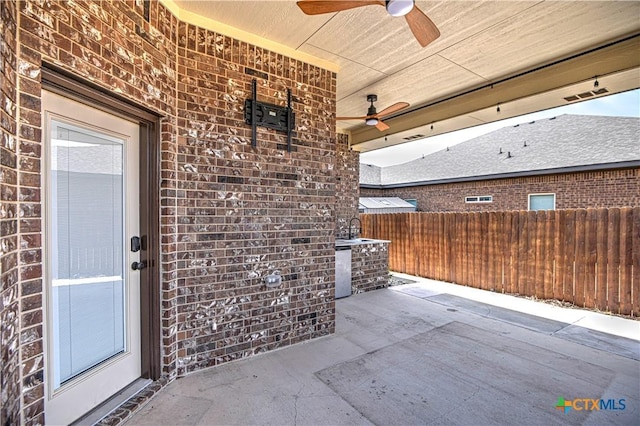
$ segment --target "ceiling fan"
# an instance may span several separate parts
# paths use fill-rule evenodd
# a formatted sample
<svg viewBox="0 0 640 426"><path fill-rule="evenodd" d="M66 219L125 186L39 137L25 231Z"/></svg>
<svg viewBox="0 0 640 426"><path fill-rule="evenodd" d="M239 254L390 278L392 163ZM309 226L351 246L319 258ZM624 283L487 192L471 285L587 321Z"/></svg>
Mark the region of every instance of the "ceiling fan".
<svg viewBox="0 0 640 426"><path fill-rule="evenodd" d="M383 131L389 129L389 126L382 122L383 117L402 110L410 106L405 102L398 102L384 109L378 113L373 103L377 100L377 95L371 94L367 96L367 101L371 103L366 116L356 117L336 117L337 120L357 120L364 119L367 125L375 126L378 130Z"/></svg>
<svg viewBox="0 0 640 426"><path fill-rule="evenodd" d="M413 34L421 46L424 47L439 37L440 33L434 23L414 4L414 0L353 0L349 1L345 0L302 0L297 2L298 7L307 15L313 15L336 12L371 5L379 5L384 6L389 14L395 17L404 16Z"/></svg>

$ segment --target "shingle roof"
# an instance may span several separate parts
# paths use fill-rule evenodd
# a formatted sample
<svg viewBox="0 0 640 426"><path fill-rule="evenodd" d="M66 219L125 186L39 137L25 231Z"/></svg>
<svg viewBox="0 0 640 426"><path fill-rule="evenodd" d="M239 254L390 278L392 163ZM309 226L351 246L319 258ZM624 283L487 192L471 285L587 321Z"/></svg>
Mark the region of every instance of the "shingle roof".
<svg viewBox="0 0 640 426"><path fill-rule="evenodd" d="M640 167L640 119L633 117L564 115L556 117L503 128L409 162L384 168L363 164L360 168L360 184L367 186L414 184L455 179L474 180L537 171L539 175L545 171L552 173L562 170L583 166L610 168L613 163L638 162Z"/></svg>

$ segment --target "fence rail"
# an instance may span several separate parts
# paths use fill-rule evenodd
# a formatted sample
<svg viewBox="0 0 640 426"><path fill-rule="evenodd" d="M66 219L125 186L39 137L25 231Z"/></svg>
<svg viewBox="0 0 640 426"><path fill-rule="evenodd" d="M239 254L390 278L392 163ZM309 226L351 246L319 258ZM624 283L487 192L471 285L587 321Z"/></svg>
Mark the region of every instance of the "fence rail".
<svg viewBox="0 0 640 426"><path fill-rule="evenodd" d="M640 207L628 208L463 213L402 213L361 215L363 237L391 240L389 251L389 266L391 270L492 291L565 301L581 306L619 314L638 316L640 308Z"/></svg>

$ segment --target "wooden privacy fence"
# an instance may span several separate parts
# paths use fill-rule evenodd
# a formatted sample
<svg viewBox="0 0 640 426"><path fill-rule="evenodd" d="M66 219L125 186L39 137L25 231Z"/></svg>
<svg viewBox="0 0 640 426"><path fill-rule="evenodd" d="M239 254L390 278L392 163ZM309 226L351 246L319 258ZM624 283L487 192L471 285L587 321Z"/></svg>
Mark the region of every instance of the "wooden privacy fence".
<svg viewBox="0 0 640 426"><path fill-rule="evenodd" d="M492 291L566 301L579 306L638 317L639 312L640 274L640 207L630 208L588 209L548 211L521 211L462 213L415 213L365 214L361 215L363 237L390 240L389 253L389 266L391 270Z"/></svg>

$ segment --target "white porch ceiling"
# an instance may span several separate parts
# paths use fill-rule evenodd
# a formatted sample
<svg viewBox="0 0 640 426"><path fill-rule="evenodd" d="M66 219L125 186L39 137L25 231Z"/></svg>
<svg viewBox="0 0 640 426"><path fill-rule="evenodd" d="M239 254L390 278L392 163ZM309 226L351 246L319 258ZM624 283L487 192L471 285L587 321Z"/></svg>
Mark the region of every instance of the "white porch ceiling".
<svg viewBox="0 0 640 426"><path fill-rule="evenodd" d="M416 1L416 5L432 19L442 36L424 49L417 43L403 18L392 18L381 6L369 6L336 13L312 16L304 15L293 0L269 1L208 1L174 0L175 4L181 9L336 64L340 67L337 77L337 116L363 116L368 106L366 94L376 94L378 111L401 100L412 104L409 109L384 121L392 127L383 134L357 120L337 122L338 130L351 133L354 150L366 151L404 142L403 137L417 133L432 135L566 104L565 96L593 89L594 76L599 76L600 86L611 94L640 87L640 1ZM501 114L496 114L496 103L501 103Z"/></svg>

